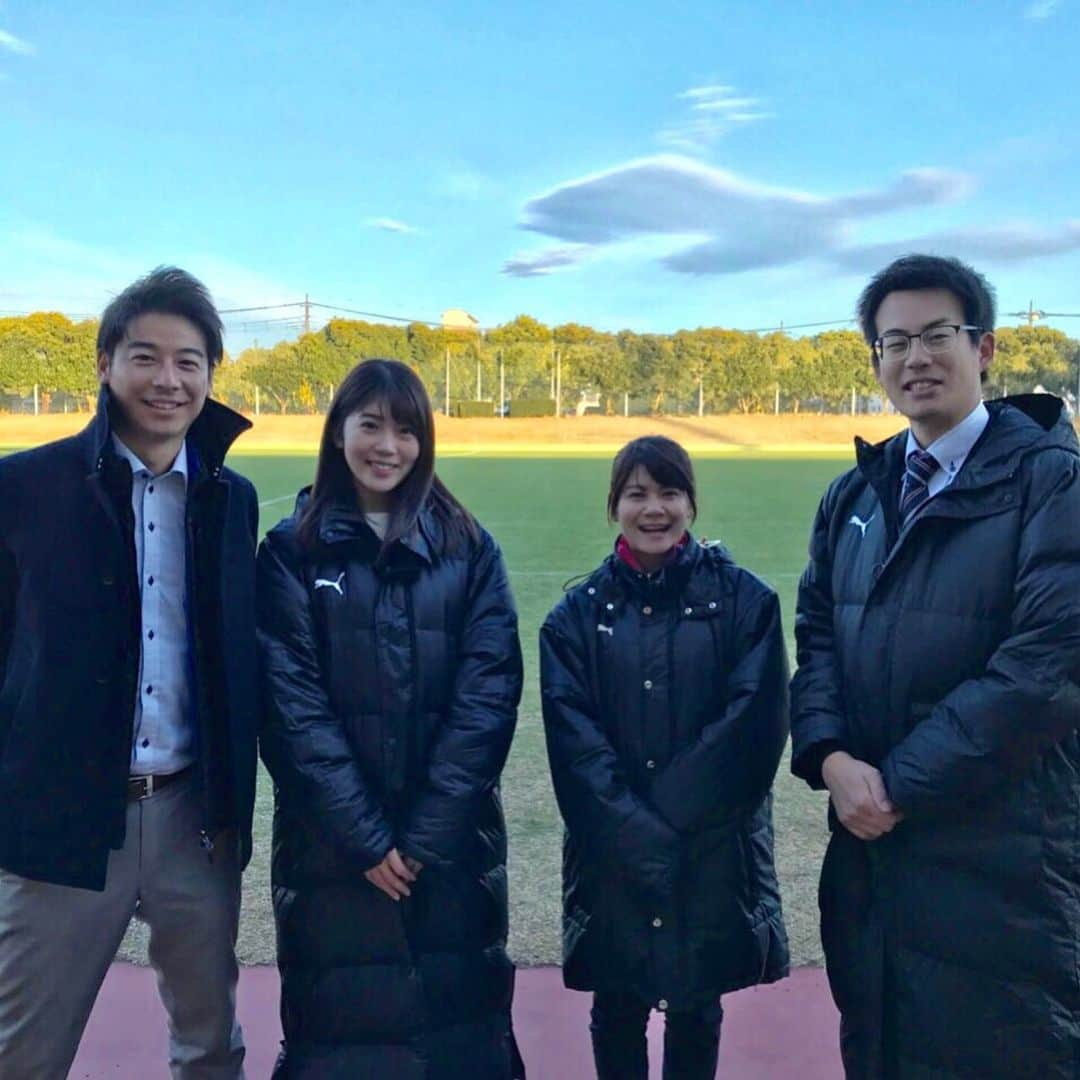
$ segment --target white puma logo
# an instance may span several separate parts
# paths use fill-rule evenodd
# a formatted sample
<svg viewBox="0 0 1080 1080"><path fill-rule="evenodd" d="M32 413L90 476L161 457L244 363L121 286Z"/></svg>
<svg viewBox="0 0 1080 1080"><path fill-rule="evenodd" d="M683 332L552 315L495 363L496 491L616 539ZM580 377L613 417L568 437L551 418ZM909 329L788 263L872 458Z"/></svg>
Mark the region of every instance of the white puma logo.
<svg viewBox="0 0 1080 1080"><path fill-rule="evenodd" d="M855 525L860 528L862 537L864 538L866 533L866 529L870 523L874 520L875 514L872 514L870 518L864 521L856 515L853 514L849 520L849 524Z"/></svg>
<svg viewBox="0 0 1080 1080"><path fill-rule="evenodd" d="M613 637L613 627L602 625L604 624L597 624L597 632L607 633L609 636Z"/></svg>
<svg viewBox="0 0 1080 1080"><path fill-rule="evenodd" d="M342 582L345 575L343 570L335 580L320 578L316 579L314 583L314 589L325 588L331 588L337 591L340 596L344 597L344 591L342 586Z"/></svg>

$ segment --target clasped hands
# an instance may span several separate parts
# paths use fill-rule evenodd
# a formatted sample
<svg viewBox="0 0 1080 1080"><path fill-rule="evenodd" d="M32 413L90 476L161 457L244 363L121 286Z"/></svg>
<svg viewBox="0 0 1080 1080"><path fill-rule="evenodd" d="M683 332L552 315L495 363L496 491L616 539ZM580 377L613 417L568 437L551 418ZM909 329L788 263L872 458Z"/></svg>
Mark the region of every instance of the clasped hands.
<svg viewBox="0 0 1080 1080"><path fill-rule="evenodd" d="M395 901L411 895L409 886L416 881L424 865L417 860L408 856L402 856L396 848L391 848L381 862L364 873L368 881Z"/></svg>
<svg viewBox="0 0 1080 1080"><path fill-rule="evenodd" d="M834 751L827 756L822 764L822 777L830 793L834 809L841 824L856 837L863 840L874 840L889 832L903 819L903 814L895 808L889 799L881 773L874 767L853 757L845 751Z"/></svg>

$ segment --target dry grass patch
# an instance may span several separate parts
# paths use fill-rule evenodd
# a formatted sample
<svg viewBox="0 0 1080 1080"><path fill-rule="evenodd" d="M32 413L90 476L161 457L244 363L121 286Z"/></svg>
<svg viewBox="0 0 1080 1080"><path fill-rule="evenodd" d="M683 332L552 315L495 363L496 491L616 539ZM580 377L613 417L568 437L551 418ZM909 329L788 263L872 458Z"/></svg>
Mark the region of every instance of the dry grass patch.
<svg viewBox="0 0 1080 1080"><path fill-rule="evenodd" d="M556 418L465 419L437 417L437 441L442 452L501 453L573 452L577 450L613 451L631 439L644 434L664 434L681 442L691 451L732 451L762 449L819 450L850 448L855 433L876 442L899 430L903 422L898 416L768 415L621 417L596 416ZM264 415L252 418L255 427L241 437L237 448L242 452L314 452L318 446L323 420L321 416ZM49 414L40 416L0 415L0 446L30 446L76 433L88 422L88 414Z"/></svg>

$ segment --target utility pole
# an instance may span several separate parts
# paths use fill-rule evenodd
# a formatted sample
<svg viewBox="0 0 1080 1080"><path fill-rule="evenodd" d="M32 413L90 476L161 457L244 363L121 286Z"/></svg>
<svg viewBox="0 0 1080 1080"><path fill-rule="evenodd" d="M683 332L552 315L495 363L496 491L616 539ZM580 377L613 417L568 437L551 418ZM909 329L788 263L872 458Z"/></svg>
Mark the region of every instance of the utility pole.
<svg viewBox="0 0 1080 1080"><path fill-rule="evenodd" d="M445 345L445 387L444 410L445 415L449 417L450 413L451 382L450 367L450 353L449 346Z"/></svg>
<svg viewBox="0 0 1080 1080"><path fill-rule="evenodd" d="M481 367L481 359L478 351L476 363L476 401L480 401L482 396Z"/></svg>
<svg viewBox="0 0 1080 1080"><path fill-rule="evenodd" d="M310 304L309 295L305 293L303 321L303 333L307 335L310 331Z"/></svg>
<svg viewBox="0 0 1080 1080"><path fill-rule="evenodd" d="M498 354L500 381L500 418L506 418L505 370L504 363L503 350L499 347Z"/></svg>
<svg viewBox="0 0 1080 1080"><path fill-rule="evenodd" d="M699 373L698 384L698 417L700 418L704 416L703 407L703 373Z"/></svg>
<svg viewBox="0 0 1080 1080"><path fill-rule="evenodd" d="M555 372L555 412L556 418L561 417L561 350L555 348L555 359L556 363Z"/></svg>

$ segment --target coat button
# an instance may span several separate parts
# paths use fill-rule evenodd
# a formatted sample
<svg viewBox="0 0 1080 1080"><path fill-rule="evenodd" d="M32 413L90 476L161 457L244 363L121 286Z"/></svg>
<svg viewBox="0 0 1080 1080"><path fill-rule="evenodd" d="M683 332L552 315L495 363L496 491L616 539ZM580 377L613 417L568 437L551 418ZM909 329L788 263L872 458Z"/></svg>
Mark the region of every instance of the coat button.
<svg viewBox="0 0 1080 1080"><path fill-rule="evenodd" d="M708 606L710 610L712 610L716 609L717 605L718 604L715 601L709 602Z"/></svg>
<svg viewBox="0 0 1080 1080"><path fill-rule="evenodd" d="M589 587L587 590L587 594L591 596L596 594L596 590L594 587Z"/></svg>
<svg viewBox="0 0 1080 1080"><path fill-rule="evenodd" d="M645 764L647 769L651 770L655 769L655 761L652 759L648 759Z"/></svg>
<svg viewBox="0 0 1080 1080"><path fill-rule="evenodd" d="M666 1011L668 1008L668 1001L662 998L658 1001L657 1006L660 1011Z"/></svg>
<svg viewBox="0 0 1080 1080"><path fill-rule="evenodd" d="M643 684L644 690L652 690L653 684L651 680L646 679Z"/></svg>
<svg viewBox="0 0 1080 1080"><path fill-rule="evenodd" d="M657 916L652 919L652 924L653 928L661 928L663 925L663 921L661 917Z"/></svg>
<svg viewBox="0 0 1080 1080"><path fill-rule="evenodd" d="M610 602L606 604L606 610L611 611L615 610L614 609L614 604Z"/></svg>
<svg viewBox="0 0 1080 1080"><path fill-rule="evenodd" d="M684 614L690 616L693 612L693 611L692 607L686 607L684 610Z"/></svg>
<svg viewBox="0 0 1080 1080"><path fill-rule="evenodd" d="M642 613L647 616L651 615L654 609L649 605L645 605L642 610Z"/></svg>

